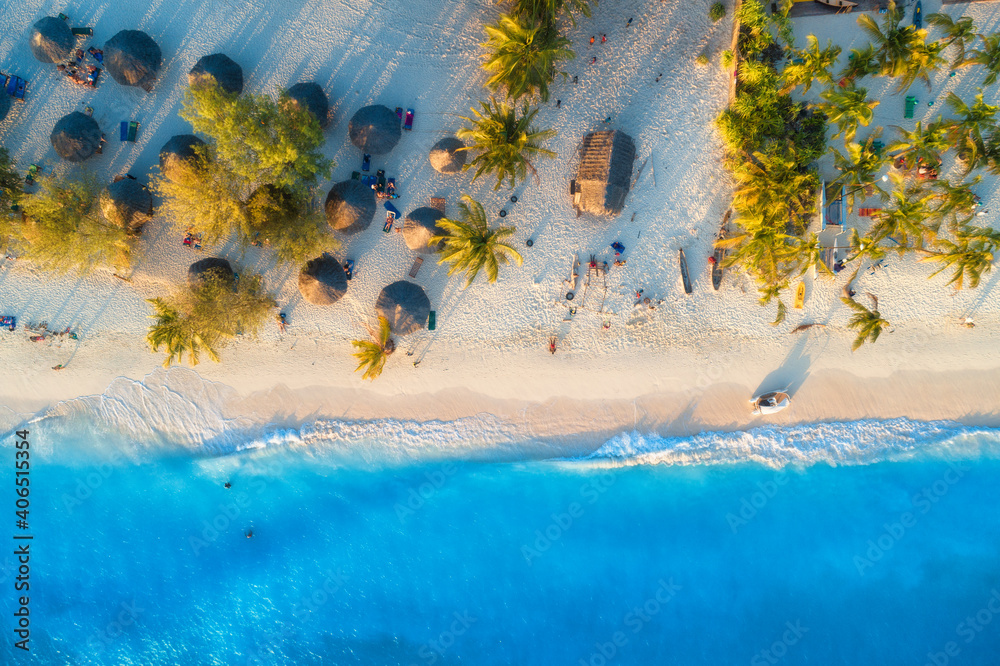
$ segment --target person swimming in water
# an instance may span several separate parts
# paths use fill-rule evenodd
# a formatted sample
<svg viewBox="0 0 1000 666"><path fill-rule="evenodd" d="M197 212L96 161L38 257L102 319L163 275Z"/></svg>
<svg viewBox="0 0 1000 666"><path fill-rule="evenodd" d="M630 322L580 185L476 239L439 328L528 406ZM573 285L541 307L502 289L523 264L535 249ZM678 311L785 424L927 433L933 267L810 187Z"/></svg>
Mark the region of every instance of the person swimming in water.
<svg viewBox="0 0 1000 666"><path fill-rule="evenodd" d="M228 481L224 483L224 488L229 489L231 488L231 483Z"/></svg>
<svg viewBox="0 0 1000 666"><path fill-rule="evenodd" d="M248 539L253 537L253 531L251 527L245 534L246 538L248 538Z"/></svg>

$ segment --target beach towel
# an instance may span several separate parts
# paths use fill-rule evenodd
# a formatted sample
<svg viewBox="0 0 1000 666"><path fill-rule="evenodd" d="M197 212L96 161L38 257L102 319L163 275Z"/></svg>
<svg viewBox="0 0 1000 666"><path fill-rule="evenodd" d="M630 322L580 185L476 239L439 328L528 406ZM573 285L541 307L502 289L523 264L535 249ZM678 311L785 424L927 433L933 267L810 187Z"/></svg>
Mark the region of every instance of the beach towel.
<svg viewBox="0 0 1000 666"><path fill-rule="evenodd" d="M611 247L615 250L616 254L622 254L625 250L624 245L617 241L613 243L612 242Z"/></svg>
<svg viewBox="0 0 1000 666"><path fill-rule="evenodd" d="M120 140L123 142L135 142L139 125L138 121L122 121L120 127Z"/></svg>
<svg viewBox="0 0 1000 666"><path fill-rule="evenodd" d="M402 121L403 115L403 111L402 107L395 107L395 112L399 120Z"/></svg>
<svg viewBox="0 0 1000 666"><path fill-rule="evenodd" d="M436 311L431 310L429 314L428 329L432 331L436 329Z"/></svg>

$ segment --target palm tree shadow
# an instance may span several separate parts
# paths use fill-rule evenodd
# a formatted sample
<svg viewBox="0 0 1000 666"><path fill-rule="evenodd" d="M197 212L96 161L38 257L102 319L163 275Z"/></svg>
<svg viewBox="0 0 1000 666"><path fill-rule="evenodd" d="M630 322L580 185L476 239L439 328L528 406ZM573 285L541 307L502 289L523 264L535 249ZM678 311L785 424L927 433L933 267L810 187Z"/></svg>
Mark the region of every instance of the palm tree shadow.
<svg viewBox="0 0 1000 666"><path fill-rule="evenodd" d="M807 352L809 341L807 334L802 334L797 339L779 367L767 375L757 388L753 395L758 395L764 392L782 390L793 396L801 387L809 376L812 357Z"/></svg>

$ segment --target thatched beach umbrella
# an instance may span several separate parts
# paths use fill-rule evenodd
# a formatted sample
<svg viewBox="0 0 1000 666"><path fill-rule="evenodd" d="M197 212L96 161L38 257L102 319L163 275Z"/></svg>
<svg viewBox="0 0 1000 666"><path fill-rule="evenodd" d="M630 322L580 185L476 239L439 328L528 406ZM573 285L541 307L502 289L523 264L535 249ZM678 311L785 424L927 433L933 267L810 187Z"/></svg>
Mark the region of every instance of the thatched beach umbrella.
<svg viewBox="0 0 1000 666"><path fill-rule="evenodd" d="M376 309L378 313L389 321L393 334L402 335L412 333L425 327L430 311L430 302L423 289L415 284L404 280L400 280L385 287L380 293L376 303Z"/></svg>
<svg viewBox="0 0 1000 666"><path fill-rule="evenodd" d="M317 305L330 305L341 299L346 293L348 284L346 274L340 263L333 257L324 253L322 256L312 259L301 269L298 279L298 288L303 297L310 303Z"/></svg>
<svg viewBox="0 0 1000 666"><path fill-rule="evenodd" d="M106 220L110 223L123 228L134 233L141 231L142 226L152 218L153 212L153 204L151 192L146 186L131 178L124 178L107 186L100 196L100 206Z"/></svg>
<svg viewBox="0 0 1000 666"><path fill-rule="evenodd" d="M29 40L30 49L35 58L44 63L63 63L70 59L75 43L75 39L70 28L65 21L54 17L44 17L33 25Z"/></svg>
<svg viewBox="0 0 1000 666"><path fill-rule="evenodd" d="M235 274L228 260L223 258L209 257L198 261L190 265L188 271L187 279L189 286L194 287L199 286L212 275L231 285L235 285Z"/></svg>
<svg viewBox="0 0 1000 666"><path fill-rule="evenodd" d="M389 153L401 137L401 131L400 120L396 113L387 107L381 105L366 106L355 113L349 124L349 136L353 144L366 153L375 154Z"/></svg>
<svg viewBox="0 0 1000 666"><path fill-rule="evenodd" d="M104 44L104 60L108 73L121 85L149 88L156 80L162 60L161 50L154 40L144 32L133 30L122 30Z"/></svg>
<svg viewBox="0 0 1000 666"><path fill-rule="evenodd" d="M188 77L189 87L201 83L216 83L221 89L237 95L241 94L243 90L243 75L241 67L226 55L219 53L204 56L198 60L194 67L189 72Z"/></svg>
<svg viewBox="0 0 1000 666"><path fill-rule="evenodd" d="M443 241L431 246L427 245L432 236L443 235L443 230L435 223L445 216L437 208L422 207L413 211L406 216L402 232L408 248L422 254L431 254L443 248Z"/></svg>
<svg viewBox="0 0 1000 666"><path fill-rule="evenodd" d="M635 147L632 138L620 131L601 131L585 135L580 150L580 162L576 178L576 190L574 194L574 207L597 215L619 215L623 207L625 199L629 191L635 153Z"/></svg>
<svg viewBox="0 0 1000 666"><path fill-rule="evenodd" d="M99 125L93 118L80 112L73 112L58 120L50 136L51 143L59 156L71 162L81 162L92 156L100 146L101 132Z"/></svg>
<svg viewBox="0 0 1000 666"><path fill-rule="evenodd" d="M161 149L159 153L159 165L161 173L169 179L174 180L180 175L181 170L186 169L193 170L195 167L197 154L195 149L200 146L204 146L205 142L193 134L174 135Z"/></svg>
<svg viewBox="0 0 1000 666"><path fill-rule="evenodd" d="M311 112L317 119L322 129L329 125L329 102L326 94L321 86L314 82L300 82L289 88L287 92L290 98L296 102L299 106Z"/></svg>
<svg viewBox="0 0 1000 666"><path fill-rule="evenodd" d="M367 229L373 219L376 208L375 192L369 187L364 186L360 181L352 179L335 184L331 189L325 202L325 210L328 223L333 229L348 234L353 234Z"/></svg>
<svg viewBox="0 0 1000 666"><path fill-rule="evenodd" d="M465 143L454 137L446 137L437 142L432 148L429 154L429 161L438 172L445 174L453 174L461 171L466 162Z"/></svg>

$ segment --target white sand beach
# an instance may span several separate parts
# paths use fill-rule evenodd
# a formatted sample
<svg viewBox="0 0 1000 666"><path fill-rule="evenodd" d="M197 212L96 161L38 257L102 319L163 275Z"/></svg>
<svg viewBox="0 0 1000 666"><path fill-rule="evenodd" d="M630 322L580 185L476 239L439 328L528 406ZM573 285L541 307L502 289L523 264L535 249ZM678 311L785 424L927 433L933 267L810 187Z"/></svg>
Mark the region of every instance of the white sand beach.
<svg viewBox="0 0 1000 666"><path fill-rule="evenodd" d="M0 20L1 69L29 80L28 93L0 125L0 139L23 170L34 162L55 170L79 169L59 160L48 139L56 120L90 105L109 141L103 154L84 163L103 183L126 171L147 183L163 143L191 129L177 114L190 67L203 55L224 52L244 68L245 89L273 94L300 81L317 81L327 92L334 113L323 151L336 162L332 182L346 180L361 164L361 152L348 141L347 122L356 110L371 103L415 108L414 130L372 164L396 179L403 214L444 196L452 213L462 193L481 200L492 220L504 207L525 265L503 268L495 285L481 280L469 287L428 258L414 281L428 292L438 327L402 337L382 376L370 383L355 373L350 340L365 336L380 288L406 276L414 257L398 233L383 234L379 222L344 241L336 256L358 264L344 300L326 308L308 304L297 291L297 267L276 264L266 250L226 247L198 252L182 246L181 232L159 217L145 227L131 284L100 270L86 277L45 275L21 260L0 264L0 314L77 332L79 338L31 342L24 329L0 332L1 404L21 415L70 398L101 393L117 378L158 378L164 355L151 353L145 341L150 311L145 299L167 294L194 260L217 254L262 275L289 320L286 334L271 324L258 339L239 338L223 350L221 364L204 361L194 369L202 378L234 389L234 407L290 417L445 419L489 413L543 437L587 448L607 433L629 429L673 433L819 421L904 417L1000 425L1000 270L993 269L978 288L956 291L917 258L890 256L878 273L862 269L854 288L877 295L881 312L894 326L875 343L852 353L848 311L838 300L850 270L833 279L807 276L805 308L790 310L784 323L772 327L776 306L760 307L754 283L736 270L727 271L720 291L713 290L706 260L732 194L713 120L727 103L729 74L719 66L719 53L730 46L732 16L712 25L706 0L684 3L655 0L605 0L568 32L577 54L536 121L559 132L547 145L559 158L537 164L539 179L494 192L492 176L472 184L471 173L442 176L427 161L430 146L459 128L470 107L487 97L480 62L483 25L500 11L486 0L322 1L136 0L125 9L97 0L71 3L28 0L7 8ZM92 26L97 47L121 29L142 29L157 41L165 56L160 79L150 94L103 79L95 90L76 86L30 56L26 36L36 19L63 11L74 25ZM636 143L635 183L621 215L613 220L574 214L569 193L577 147L586 132L609 128L625 131ZM978 67L936 74L930 91L916 83L917 119L937 117L950 90L971 101L983 76ZM626 264L608 271L606 289L596 278L570 318L564 295L573 257L612 261L614 241L624 243ZM833 38L847 52L866 42L851 14L794 19L797 40ZM872 127L903 124L903 99L884 78L867 78L864 85L880 100ZM793 407L767 420L752 416L746 400L759 389L790 388ZM946 4L947 14L972 16L983 33L997 29L997 3ZM996 177L986 175L977 188L991 227L1000 213ZM683 248L691 265L694 294L682 292L677 256ZM117 141L122 119L142 122L136 144ZM819 165L825 178L836 176L829 156ZM659 306L634 305L637 289ZM823 325L798 334L790 331L809 322ZM986 101L1000 102L995 85L986 91ZM927 1L924 13L942 10L938 0ZM851 214L845 229L868 222ZM556 354L547 351L550 335L558 339ZM706 48L712 64L694 62Z"/></svg>

